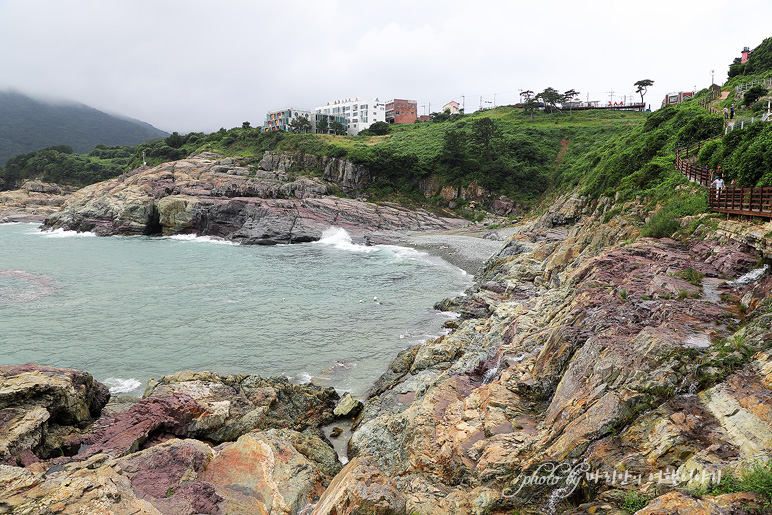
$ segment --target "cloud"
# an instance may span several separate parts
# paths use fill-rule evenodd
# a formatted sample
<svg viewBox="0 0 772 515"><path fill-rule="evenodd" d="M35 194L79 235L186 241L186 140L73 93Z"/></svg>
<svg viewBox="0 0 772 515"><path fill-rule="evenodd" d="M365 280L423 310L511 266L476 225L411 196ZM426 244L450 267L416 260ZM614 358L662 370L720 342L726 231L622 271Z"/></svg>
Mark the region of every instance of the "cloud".
<svg viewBox="0 0 772 515"><path fill-rule="evenodd" d="M450 99L463 100L469 112L485 102L516 103L520 89L576 89L596 100L635 93L633 83L645 77L656 80L646 99L656 108L667 91L706 87L715 68L717 82L725 81L727 67L744 46L757 46L767 35L762 27L752 27L729 14L723 2L708 0L686 4L660 0L645 3L620 1L583 2L556 0L545 5L517 1L437 2L328 0L281 2L226 0L216 3L200 0L122 0L107 2L92 0L0 0L0 45L7 50L0 55L0 87L12 87L27 93L72 99L105 110L144 120L168 131L211 131L240 125L244 120L260 126L267 110L289 106L311 108L331 100L354 96L417 99L422 111L435 110ZM742 7L757 19L769 19L772 7L761 0L751 0Z"/></svg>

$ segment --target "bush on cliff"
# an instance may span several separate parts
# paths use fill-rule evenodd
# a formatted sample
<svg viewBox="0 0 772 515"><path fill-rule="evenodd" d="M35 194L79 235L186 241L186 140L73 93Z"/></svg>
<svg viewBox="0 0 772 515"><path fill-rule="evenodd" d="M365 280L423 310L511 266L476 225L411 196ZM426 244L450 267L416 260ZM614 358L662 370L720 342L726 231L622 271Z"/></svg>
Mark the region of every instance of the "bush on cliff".
<svg viewBox="0 0 772 515"><path fill-rule="evenodd" d="M83 186L108 179L118 175L123 171L121 167L109 162L103 162L73 153L70 148L52 147L40 151L16 156L10 159L3 170L2 176L8 188L19 187L24 180L34 178L44 181L76 186Z"/></svg>
<svg viewBox="0 0 772 515"><path fill-rule="evenodd" d="M703 146L699 156L699 163L713 169L722 166L725 180L729 182L736 181L737 185L749 187L756 186L772 186L772 125L765 123L755 123L745 128L733 130L719 140L712 141Z"/></svg>

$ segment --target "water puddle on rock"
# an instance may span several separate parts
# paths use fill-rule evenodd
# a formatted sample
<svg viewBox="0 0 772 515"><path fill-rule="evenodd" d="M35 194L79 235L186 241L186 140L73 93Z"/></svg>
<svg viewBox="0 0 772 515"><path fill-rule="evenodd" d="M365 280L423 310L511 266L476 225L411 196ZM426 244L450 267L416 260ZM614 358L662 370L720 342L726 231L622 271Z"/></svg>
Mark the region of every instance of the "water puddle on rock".
<svg viewBox="0 0 772 515"><path fill-rule="evenodd" d="M704 300L711 303L718 304L722 302L719 290L723 287L725 287L727 283L724 279L716 278L705 278L702 280L703 298Z"/></svg>
<svg viewBox="0 0 772 515"><path fill-rule="evenodd" d="M712 343L710 335L706 333L698 333L688 336L684 342L685 347L704 349L710 347L711 343Z"/></svg>

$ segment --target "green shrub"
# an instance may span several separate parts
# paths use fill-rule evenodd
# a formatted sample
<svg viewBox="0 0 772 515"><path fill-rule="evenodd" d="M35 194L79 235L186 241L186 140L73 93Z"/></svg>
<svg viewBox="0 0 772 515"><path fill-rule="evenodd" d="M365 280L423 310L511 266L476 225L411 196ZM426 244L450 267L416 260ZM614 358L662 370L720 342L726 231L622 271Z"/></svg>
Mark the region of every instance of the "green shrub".
<svg viewBox="0 0 772 515"><path fill-rule="evenodd" d="M763 86L759 84L752 87L746 91L743 97L743 105L750 106L767 93L767 89Z"/></svg>
<svg viewBox="0 0 772 515"><path fill-rule="evenodd" d="M688 267L675 275L686 280L697 286L701 286L705 274L700 272L694 268Z"/></svg>
<svg viewBox="0 0 772 515"><path fill-rule="evenodd" d="M671 211L666 209L662 209L651 217L650 221L641 229L641 234L646 237L660 238L669 237L680 229L680 224L677 216Z"/></svg>
<svg viewBox="0 0 772 515"><path fill-rule="evenodd" d="M768 513L772 506L772 461L765 462L755 462L748 467L740 471L739 475L728 474L724 476L719 484L707 492L712 495L741 492L752 492L758 494L762 499L762 513Z"/></svg>
<svg viewBox="0 0 772 515"><path fill-rule="evenodd" d="M626 494L621 505L621 508L631 513L634 513L646 507L648 503L656 496L643 494L633 491Z"/></svg>

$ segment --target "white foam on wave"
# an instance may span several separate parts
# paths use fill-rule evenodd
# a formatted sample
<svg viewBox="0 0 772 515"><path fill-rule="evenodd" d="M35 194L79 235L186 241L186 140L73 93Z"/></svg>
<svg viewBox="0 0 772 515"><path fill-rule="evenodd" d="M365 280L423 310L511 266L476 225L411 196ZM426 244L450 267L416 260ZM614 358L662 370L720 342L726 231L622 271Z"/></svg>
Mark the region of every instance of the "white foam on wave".
<svg viewBox="0 0 772 515"><path fill-rule="evenodd" d="M302 384L309 383L312 381L313 377L310 373L304 371L299 374L298 381Z"/></svg>
<svg viewBox="0 0 772 515"><path fill-rule="evenodd" d="M427 263L436 266L455 269L463 278L468 276L471 280L472 275L460 268L442 258L411 247L404 247L393 245L382 245L380 247L392 253L395 258L395 262L406 261L417 261Z"/></svg>
<svg viewBox="0 0 772 515"><path fill-rule="evenodd" d="M364 252L369 253L377 250L379 246L370 246L354 243L349 233L344 229L340 227L331 227L323 231L321 239L314 243L329 246L341 250L353 252Z"/></svg>
<svg viewBox="0 0 772 515"><path fill-rule="evenodd" d="M57 229L49 230L44 229L31 231L31 233L38 234L48 238L59 238L82 237L96 237L97 235L92 232L81 232L69 230L66 230L62 228Z"/></svg>
<svg viewBox="0 0 772 515"><path fill-rule="evenodd" d="M230 245L238 245L238 243L232 241L217 237L209 236L200 236L193 234L181 234L177 235L173 235L164 237L164 239L179 241L184 241L200 243L208 243Z"/></svg>
<svg viewBox="0 0 772 515"><path fill-rule="evenodd" d="M134 378L127 378L129 379L110 377L101 382L109 387L109 392L112 394L121 394L130 393L136 390L142 386L142 383L138 380Z"/></svg>

